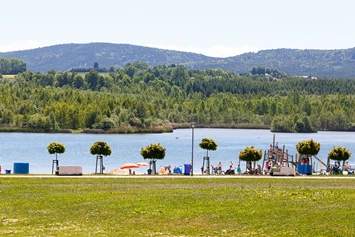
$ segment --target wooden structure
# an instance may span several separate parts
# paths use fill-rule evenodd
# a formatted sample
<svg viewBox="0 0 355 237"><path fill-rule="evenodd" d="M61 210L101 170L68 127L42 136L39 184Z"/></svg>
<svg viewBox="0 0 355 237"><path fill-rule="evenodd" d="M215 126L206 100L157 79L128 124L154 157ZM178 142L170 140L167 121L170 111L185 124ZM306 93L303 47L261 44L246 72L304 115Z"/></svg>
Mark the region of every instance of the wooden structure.
<svg viewBox="0 0 355 237"><path fill-rule="evenodd" d="M275 134L273 137L273 142L270 146L268 150L264 152L263 166L264 168L267 161L271 166L271 167L278 166L283 167L294 168L296 164L293 155L290 155L284 145L283 145L282 149L279 147L278 142L275 142Z"/></svg>

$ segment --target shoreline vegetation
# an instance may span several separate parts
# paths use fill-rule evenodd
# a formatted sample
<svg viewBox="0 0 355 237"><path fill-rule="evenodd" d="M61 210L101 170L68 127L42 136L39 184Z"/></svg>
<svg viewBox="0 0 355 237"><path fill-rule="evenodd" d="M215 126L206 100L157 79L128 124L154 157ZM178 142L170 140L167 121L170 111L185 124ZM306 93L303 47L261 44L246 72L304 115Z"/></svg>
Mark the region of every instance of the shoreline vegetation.
<svg viewBox="0 0 355 237"><path fill-rule="evenodd" d="M52 130L40 129L25 127L17 127L6 125L0 125L0 133L10 133L14 132L21 133L70 133L103 134L129 134L160 133L169 133L176 129L186 129L191 128L191 123L167 123L166 125L160 126L145 128L133 126L123 126L112 129L107 130L101 129L80 129L76 130L72 129L58 129ZM277 133L293 133L288 131L279 131L272 129L270 125L256 124L198 124L196 128L205 128L228 129L268 129L272 132ZM354 132L354 129L341 129L337 130L319 130L322 131L335 131ZM302 132L305 133L316 133L319 131L311 131L309 132Z"/></svg>
<svg viewBox="0 0 355 237"><path fill-rule="evenodd" d="M78 130L68 129L59 129L53 130L39 129L24 127L16 127L0 125L0 132L7 132L30 133L72 133L101 134L118 134L151 133L169 133L176 129L186 129L191 128L191 123L168 123L163 126L159 126L146 128L142 128L133 126L123 126L108 130L100 129L82 129ZM270 126L266 125L256 124L198 124L197 128L205 128L228 129L270 129Z"/></svg>

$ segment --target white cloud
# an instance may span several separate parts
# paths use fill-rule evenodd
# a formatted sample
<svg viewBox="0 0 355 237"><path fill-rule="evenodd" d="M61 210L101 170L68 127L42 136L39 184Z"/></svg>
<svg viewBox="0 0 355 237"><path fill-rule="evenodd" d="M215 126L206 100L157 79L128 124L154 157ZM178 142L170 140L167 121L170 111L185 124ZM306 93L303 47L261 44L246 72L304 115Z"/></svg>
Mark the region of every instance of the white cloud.
<svg viewBox="0 0 355 237"><path fill-rule="evenodd" d="M18 42L14 42L10 44L8 44L0 45L0 52L6 52L22 50L31 49L47 46L37 41L29 40L27 41Z"/></svg>
<svg viewBox="0 0 355 237"><path fill-rule="evenodd" d="M147 45L145 46L172 50L190 52L203 54L207 56L218 57L227 57L234 56L249 52L257 52L261 49L248 46L236 47L219 46L215 46L207 48L197 47L188 46L188 47L173 45Z"/></svg>

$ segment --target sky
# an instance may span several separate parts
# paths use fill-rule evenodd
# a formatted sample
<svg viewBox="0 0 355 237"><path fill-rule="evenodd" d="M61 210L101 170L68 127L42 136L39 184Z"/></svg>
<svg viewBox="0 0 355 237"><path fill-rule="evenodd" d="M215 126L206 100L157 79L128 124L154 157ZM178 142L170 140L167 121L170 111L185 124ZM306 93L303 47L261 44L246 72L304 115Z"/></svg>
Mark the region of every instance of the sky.
<svg viewBox="0 0 355 237"><path fill-rule="evenodd" d="M355 47L355 31L353 25L355 21L355 1L351 0L219 0L180 0L176 1L162 0L33 0L2 0L0 6L0 52L4 52L35 48L66 43L84 43L99 42L122 43L199 53L210 56L221 57L235 56L247 52L256 52L260 50L281 48L304 49L343 49Z"/></svg>

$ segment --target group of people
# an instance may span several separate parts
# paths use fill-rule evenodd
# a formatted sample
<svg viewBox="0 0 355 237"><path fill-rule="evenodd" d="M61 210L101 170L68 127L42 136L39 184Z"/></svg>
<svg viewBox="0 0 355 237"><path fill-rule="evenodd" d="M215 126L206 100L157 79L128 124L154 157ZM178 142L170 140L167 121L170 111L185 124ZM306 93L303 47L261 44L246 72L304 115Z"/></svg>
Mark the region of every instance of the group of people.
<svg viewBox="0 0 355 237"><path fill-rule="evenodd" d="M219 162L216 166L212 165L211 166L212 174L235 174L237 171L237 174L241 174L242 172L242 171L239 164L236 172L234 168L233 170L233 161L230 161L229 164L229 170L228 168L225 172L222 167L222 162ZM209 166L205 170L203 166L201 168L201 174L208 173Z"/></svg>
<svg viewBox="0 0 355 237"><path fill-rule="evenodd" d="M332 167L331 170L330 168L332 174L340 174L344 171L348 172L348 174L353 174L354 172L354 171L351 167L351 165L347 162L346 161L342 168L341 167L340 161L336 162L335 163Z"/></svg>
<svg viewBox="0 0 355 237"><path fill-rule="evenodd" d="M222 169L222 164L220 161L216 166L212 165L211 166L212 174L223 174L224 172ZM201 168L202 172L204 171L202 166ZM205 172L207 173L208 172L207 168Z"/></svg>

